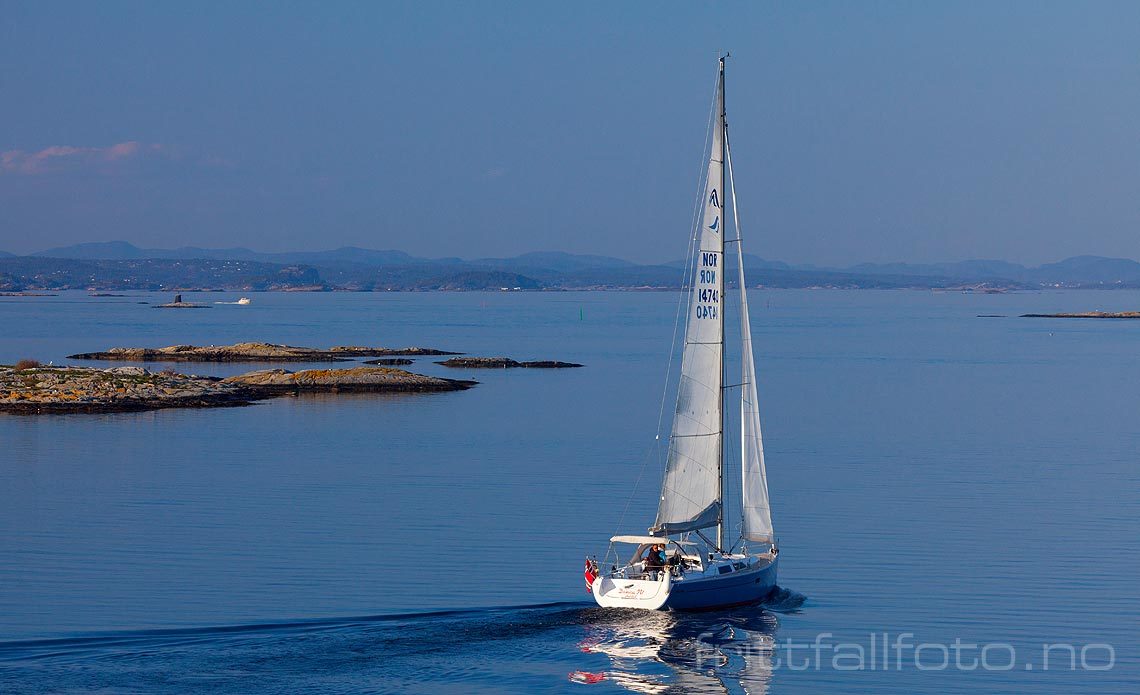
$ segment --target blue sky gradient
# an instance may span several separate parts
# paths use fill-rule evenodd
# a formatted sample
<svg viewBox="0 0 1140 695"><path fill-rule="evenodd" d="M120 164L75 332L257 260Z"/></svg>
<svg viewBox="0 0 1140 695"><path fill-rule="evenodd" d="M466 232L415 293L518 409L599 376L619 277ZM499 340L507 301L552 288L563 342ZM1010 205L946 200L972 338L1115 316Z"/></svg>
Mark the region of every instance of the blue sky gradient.
<svg viewBox="0 0 1140 695"><path fill-rule="evenodd" d="M768 258L820 264L995 258L1033 264L1085 253L1140 258L1140 2L423 3L0 2L0 249L20 253L85 241L123 239L147 247L240 245L270 251L358 246L401 249L420 256L502 256L537 250L607 254L642 262L673 260L683 254L718 49L731 49L728 102L747 250Z"/></svg>

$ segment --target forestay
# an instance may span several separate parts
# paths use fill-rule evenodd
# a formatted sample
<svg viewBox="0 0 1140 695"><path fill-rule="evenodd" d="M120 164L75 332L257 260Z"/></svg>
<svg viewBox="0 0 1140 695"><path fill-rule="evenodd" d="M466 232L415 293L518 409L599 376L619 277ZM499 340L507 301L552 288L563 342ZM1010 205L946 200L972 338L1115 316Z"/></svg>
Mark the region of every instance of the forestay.
<svg viewBox="0 0 1140 695"><path fill-rule="evenodd" d="M654 532L668 534L717 526L721 515L720 483L722 451L723 321L723 266L724 250L723 185L724 99L723 72L717 86L716 108L701 226L699 231L681 371L663 486Z"/></svg>

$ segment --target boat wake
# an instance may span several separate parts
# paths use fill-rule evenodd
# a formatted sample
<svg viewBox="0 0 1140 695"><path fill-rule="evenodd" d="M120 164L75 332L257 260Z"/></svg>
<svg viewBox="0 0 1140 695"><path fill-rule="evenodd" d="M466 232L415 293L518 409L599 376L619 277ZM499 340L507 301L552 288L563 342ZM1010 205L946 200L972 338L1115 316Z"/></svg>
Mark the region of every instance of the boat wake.
<svg viewBox="0 0 1140 695"><path fill-rule="evenodd" d="M777 613L790 614L798 612L807 600L806 596L793 590L784 587L776 586L762 604L764 608Z"/></svg>
<svg viewBox="0 0 1140 695"><path fill-rule="evenodd" d="M778 589L773 605L696 614L598 608L582 601L434 612L374 615L207 627L119 631L0 642L0 692L29 692L86 690L168 692L208 689L218 692L270 692L323 690L333 685L348 690L433 692L443 688L529 691L557 688L565 679L647 692L672 685L698 691L727 679L756 686L770 677L770 651L780 612L791 612L804 602L801 595Z"/></svg>
<svg viewBox="0 0 1140 695"><path fill-rule="evenodd" d="M250 637L316 633L324 631L336 631L377 625L474 619L500 613L528 611L547 611L564 607L568 609L590 605L584 602L554 602L541 604L394 614L387 614L265 622L247 624L181 628L150 629L84 633L67 637L22 640L0 641L0 662L67 657L71 652L89 653L103 649L115 650L127 647L151 648L174 644L181 644Z"/></svg>

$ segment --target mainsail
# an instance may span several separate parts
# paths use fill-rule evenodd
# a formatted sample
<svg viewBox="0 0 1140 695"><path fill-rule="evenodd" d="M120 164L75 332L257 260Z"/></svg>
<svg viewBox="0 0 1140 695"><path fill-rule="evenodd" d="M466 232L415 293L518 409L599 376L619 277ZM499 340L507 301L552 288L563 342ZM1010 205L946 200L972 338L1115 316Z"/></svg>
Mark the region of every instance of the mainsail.
<svg viewBox="0 0 1140 695"><path fill-rule="evenodd" d="M699 233L680 378L663 486L654 532L669 534L717 526L721 519L721 467L723 444L723 382L724 296L724 204L724 89L722 60L716 95L716 110L704 200L704 211Z"/></svg>

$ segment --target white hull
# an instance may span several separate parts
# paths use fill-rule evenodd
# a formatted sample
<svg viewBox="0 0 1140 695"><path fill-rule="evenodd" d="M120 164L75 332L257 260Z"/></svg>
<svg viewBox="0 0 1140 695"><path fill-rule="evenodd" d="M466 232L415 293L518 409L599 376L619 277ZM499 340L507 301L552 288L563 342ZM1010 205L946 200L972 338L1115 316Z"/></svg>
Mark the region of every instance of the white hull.
<svg viewBox="0 0 1140 695"><path fill-rule="evenodd" d="M658 580L613 578L606 576L597 577L591 586L592 595L600 607L635 608L650 610L704 610L759 603L776 587L778 564L778 556L765 555L757 558L746 568L724 574L687 573L676 579L666 572Z"/></svg>
<svg viewBox="0 0 1140 695"><path fill-rule="evenodd" d="M618 608L638 608L650 610L661 609L669 598L673 582L671 575L663 572L658 580L644 579L624 579L601 576L596 578L591 588L594 597L599 606Z"/></svg>

